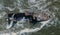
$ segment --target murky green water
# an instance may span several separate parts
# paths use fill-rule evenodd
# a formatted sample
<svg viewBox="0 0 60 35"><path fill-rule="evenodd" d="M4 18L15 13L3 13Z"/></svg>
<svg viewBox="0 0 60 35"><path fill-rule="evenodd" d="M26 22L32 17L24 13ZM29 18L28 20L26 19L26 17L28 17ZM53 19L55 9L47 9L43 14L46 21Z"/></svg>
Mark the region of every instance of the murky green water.
<svg viewBox="0 0 60 35"><path fill-rule="evenodd" d="M34 13L35 11L40 10L40 11L43 11L44 10L45 11L47 8L50 12L55 14L55 18L52 21L51 23L53 23L53 24L50 24L50 26L49 25L47 26L44 26L40 31L32 33L30 35L60 35L60 0L46 0L46 1L44 1L43 0L39 2L38 2L39 0L36 0L36 2L38 2L38 3L32 3L30 4L30 3L28 3L28 0L0 0L0 4L2 4L0 5L0 12L6 12L6 13L13 12L15 13L23 11L24 9L31 9ZM1 31L7 29L4 27L5 25L4 24L7 24L5 23L6 21L5 21L5 18L4 18L5 16L3 18L0 19L0 29ZM35 4L39 4L39 5L35 6ZM47 5L46 7L44 7L46 3ZM14 30L15 31L15 30L19 30L20 28L19 29L16 29ZM9 7L9 8L6 8L6 7ZM47 4L48 2L49 4ZM43 7L42 9L41 7ZM1 6L1 5L3 5ZM2 7L2 6L4 6ZM9 9L9 8L11 8ZM41 8L41 9L40 8ZM4 23L4 24L3 23Z"/></svg>
<svg viewBox="0 0 60 35"><path fill-rule="evenodd" d="M55 3L54 1L51 1L52 3L48 6L49 7L49 9L51 12L54 12L56 16L58 18L58 21L55 22L53 22L56 23L54 25L51 25L51 27L48 27L48 28L43 29L37 32L32 34L32 35L60 35L60 0L57 0ZM55 9L53 7L56 6L58 9ZM48 1L47 1L48 2ZM56 24L56 25L55 25Z"/></svg>

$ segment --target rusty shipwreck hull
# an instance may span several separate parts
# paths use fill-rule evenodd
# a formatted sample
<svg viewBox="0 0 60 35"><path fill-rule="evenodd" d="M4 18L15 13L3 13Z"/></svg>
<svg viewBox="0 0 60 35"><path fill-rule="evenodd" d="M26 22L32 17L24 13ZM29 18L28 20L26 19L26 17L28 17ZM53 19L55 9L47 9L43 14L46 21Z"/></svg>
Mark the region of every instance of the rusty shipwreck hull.
<svg viewBox="0 0 60 35"><path fill-rule="evenodd" d="M8 26L7 26L7 29L8 29L12 27L17 23L18 20L22 21L22 22L26 20L26 17L25 16L27 16L28 19L29 19L29 22L31 22L32 24L36 24L37 22L43 22L43 21L46 21L53 17L52 16L42 12L31 13L33 14L25 12L25 13L15 13L15 14L14 13L11 13L8 15ZM14 16L17 18L15 19ZM10 18L13 18L12 20ZM17 17L19 17L19 19ZM20 17L22 17L21 19ZM25 18L23 18L24 16ZM9 17L9 16L11 16ZM22 21L22 20L24 20ZM20 14L20 15L19 14ZM16 16L15 15L16 15ZM22 16L21 16L22 15ZM17 19L17 20L16 20Z"/></svg>

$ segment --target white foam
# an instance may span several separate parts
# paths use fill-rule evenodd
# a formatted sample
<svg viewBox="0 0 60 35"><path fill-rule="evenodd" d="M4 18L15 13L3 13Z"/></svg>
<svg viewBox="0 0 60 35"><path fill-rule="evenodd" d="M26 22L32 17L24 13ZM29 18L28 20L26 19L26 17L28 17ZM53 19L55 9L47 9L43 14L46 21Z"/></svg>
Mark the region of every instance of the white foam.
<svg viewBox="0 0 60 35"><path fill-rule="evenodd" d="M17 26L20 27L24 28L23 22L24 24L26 21L25 17L22 17L24 18L19 21L17 21Z"/></svg>
<svg viewBox="0 0 60 35"><path fill-rule="evenodd" d="M31 8L33 8L33 6L38 8L38 10L45 11L49 10L44 8L48 7L47 6L51 4L51 2L45 3L46 0L39 0L37 3L36 0L28 0L28 3ZM20 31L20 34L27 32L27 33L31 32L35 32L41 30L46 24L50 22L51 19L48 20L43 22L40 22L43 24L39 27L41 28L38 28L32 29L26 28ZM20 2L20 0L18 0L18 4L21 5ZM16 8L21 9L19 6ZM23 11L22 9L21 12ZM40 3L41 5L39 5ZM40 2L39 3L39 1L40 1ZM35 3L36 3L36 4L35 5ZM32 4L33 4L33 5L32 6ZM43 4L44 5L42 5L42 4ZM22 24L22 26L23 26L23 25ZM19 33L19 32L18 31L18 33Z"/></svg>
<svg viewBox="0 0 60 35"><path fill-rule="evenodd" d="M45 3L46 0L38 0L41 2L37 2L34 0L28 0L28 3L31 8L33 8L33 6L37 7L39 11L40 10L42 11L46 11L49 9L45 9L47 6L51 4L51 2ZM36 32L40 30L47 24L52 20L50 18L49 20L42 22L41 21L42 25L38 28L32 29L26 28L20 31L20 34L22 34L26 32L27 33L32 32ZM17 8L21 11L19 12L23 12L23 9L21 9L20 4L21 6L20 1L21 0L16 0L18 1L17 5L18 4ZM6 8L9 9L11 11L15 10L8 7ZM22 23L24 20L23 18L20 22ZM32 2L33 4L34 5L31 4ZM19 25L22 26L24 25ZM19 33L18 31L17 33ZM36 4L35 5L35 3L36 3ZM41 5L40 6L40 4L41 4ZM48 11L48 12L49 12L50 11ZM19 22L18 21L18 23L19 23Z"/></svg>
<svg viewBox="0 0 60 35"><path fill-rule="evenodd" d="M29 0L30 3L31 1L31 3L36 1L34 0Z"/></svg>
<svg viewBox="0 0 60 35"><path fill-rule="evenodd" d="M42 25L41 24L40 28L31 29L27 28L24 29L20 31L20 34L32 32L36 32L40 30L50 21L52 20L50 18L49 20L42 22L41 21ZM19 33L18 31L17 33Z"/></svg>
<svg viewBox="0 0 60 35"><path fill-rule="evenodd" d="M13 23L13 21L10 21L12 22L8 25L7 25L6 29L10 29L12 27Z"/></svg>
<svg viewBox="0 0 60 35"><path fill-rule="evenodd" d="M4 7L10 11L14 11L16 9L14 8L6 7Z"/></svg>

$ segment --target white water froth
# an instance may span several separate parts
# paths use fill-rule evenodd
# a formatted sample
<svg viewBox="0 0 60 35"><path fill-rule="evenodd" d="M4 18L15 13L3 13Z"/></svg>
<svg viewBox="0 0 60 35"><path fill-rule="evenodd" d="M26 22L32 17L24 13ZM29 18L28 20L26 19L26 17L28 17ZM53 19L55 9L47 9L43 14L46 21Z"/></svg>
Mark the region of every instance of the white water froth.
<svg viewBox="0 0 60 35"><path fill-rule="evenodd" d="M7 25L6 29L10 29L12 27L13 23L13 21L11 21L10 25Z"/></svg>
<svg viewBox="0 0 60 35"><path fill-rule="evenodd" d="M39 8L37 9L42 11L46 11L50 12L46 7L50 5L51 3L52 2L45 3L46 0L40 0L37 2L34 0L28 0L28 5L29 3L30 8L35 7ZM40 23L42 23L42 26L41 24L40 28L31 29L27 28L24 29L19 32L16 32L21 34L19 35L26 33L32 32L36 32L40 30L47 24L52 20L52 18L48 20ZM39 5L42 4L44 5ZM39 3L39 1L40 1L40 2ZM20 3L20 2L19 1L19 3ZM37 4L34 4L35 3ZM45 8L46 8L46 9L45 10Z"/></svg>
<svg viewBox="0 0 60 35"><path fill-rule="evenodd" d="M14 8L6 7L4 7L10 11L14 11L16 9Z"/></svg>
<svg viewBox="0 0 60 35"><path fill-rule="evenodd" d="M17 22L17 26L20 27L24 28L24 24L26 21L25 17L24 16L22 20L21 18L21 20Z"/></svg>
<svg viewBox="0 0 60 35"><path fill-rule="evenodd" d="M40 26L40 28L31 29L27 28L24 29L19 32L16 32L21 34L25 33L34 32L36 32L40 30L48 23L52 20L52 18L46 21L41 22L39 22L43 24Z"/></svg>
<svg viewBox="0 0 60 35"><path fill-rule="evenodd" d="M19 24L21 23L25 23L26 21L25 22L25 18L24 16L22 20L21 18L21 20L17 22L17 26L19 26L23 28L24 27L23 24ZM8 25L7 25L6 29L10 29L12 27L13 23L13 21L10 21L12 22Z"/></svg>
<svg viewBox="0 0 60 35"><path fill-rule="evenodd" d="M28 0L28 3L31 9L33 6L38 8L38 10L41 10L41 11L47 11L48 9L46 7L49 6L51 4L51 2L45 3L46 0L40 0L37 2L35 0ZM42 29L43 27L51 21L52 18L46 21L43 22L41 22L43 24L40 26L40 28L30 29L29 28L26 28L20 31L20 32L17 32L17 33L23 34L23 33L36 32ZM23 12L23 9L22 10L20 6L22 5L20 4L20 0L17 0L18 1L18 3L16 3L17 4L17 7L20 10L20 12ZM13 11L15 8L12 9L12 8L6 7L8 10ZM22 26L23 27L23 25L20 25L18 24L19 22L17 23L18 26ZM34 4L35 2L36 4ZM39 1L40 1L40 2ZM33 4L33 5L32 4ZM46 8L46 9L45 9ZM49 12L49 11L48 11ZM11 22L12 23L12 22ZM11 25L12 25L12 24ZM11 27L11 26L10 27Z"/></svg>

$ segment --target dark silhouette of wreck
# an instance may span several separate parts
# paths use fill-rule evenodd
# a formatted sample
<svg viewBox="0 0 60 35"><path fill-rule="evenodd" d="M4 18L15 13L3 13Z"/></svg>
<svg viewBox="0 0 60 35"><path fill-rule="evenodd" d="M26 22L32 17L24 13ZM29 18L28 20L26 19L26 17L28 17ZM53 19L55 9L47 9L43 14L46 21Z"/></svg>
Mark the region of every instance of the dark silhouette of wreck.
<svg viewBox="0 0 60 35"><path fill-rule="evenodd" d="M13 14L15 13L9 13L8 16L8 22L9 26L12 20L13 22L13 23L11 27L12 27L18 22L16 21L21 21L21 18L22 20L24 16L26 20L27 19L28 19L30 24L31 23L34 25L38 22L41 22L46 20L40 20L38 21L37 18L38 17L33 17L33 12L32 14L30 13L19 13Z"/></svg>

